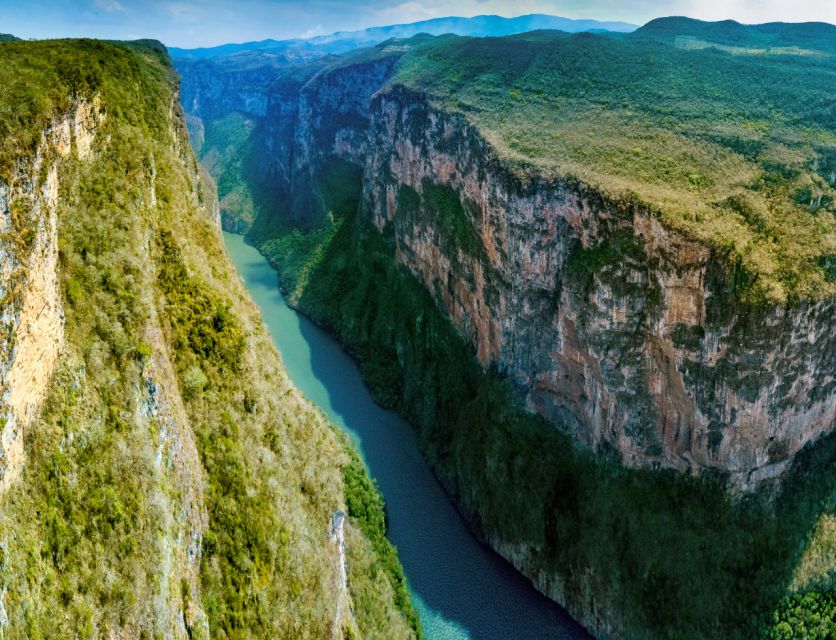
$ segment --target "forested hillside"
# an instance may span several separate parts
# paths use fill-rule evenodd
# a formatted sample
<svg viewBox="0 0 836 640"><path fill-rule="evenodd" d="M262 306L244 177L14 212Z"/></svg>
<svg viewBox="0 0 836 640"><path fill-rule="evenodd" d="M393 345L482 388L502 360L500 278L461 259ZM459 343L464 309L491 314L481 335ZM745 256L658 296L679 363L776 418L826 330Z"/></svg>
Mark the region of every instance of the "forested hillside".
<svg viewBox="0 0 836 640"><path fill-rule="evenodd" d="M0 290L2 294L0 528L0 638L311 638L352 637L407 638L421 635L395 552L386 540L382 500L347 441L291 385L270 338L223 249L213 183L201 173L188 142L179 96L179 82L164 48L157 42L111 43L88 40L0 43L0 187ZM340 546L344 537L351 556L369 568L341 585ZM349 513L344 529L332 530L340 512Z"/></svg>

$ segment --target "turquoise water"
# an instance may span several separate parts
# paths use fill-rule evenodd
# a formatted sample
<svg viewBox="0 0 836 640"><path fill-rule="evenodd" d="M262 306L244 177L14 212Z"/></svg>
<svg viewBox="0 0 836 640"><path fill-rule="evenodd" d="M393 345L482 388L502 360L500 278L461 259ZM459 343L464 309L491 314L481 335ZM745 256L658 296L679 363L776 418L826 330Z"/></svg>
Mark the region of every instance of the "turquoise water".
<svg viewBox="0 0 836 640"><path fill-rule="evenodd" d="M278 291L276 273L256 250L244 243L242 236L224 233L227 248L252 298L258 305L292 379L305 396L319 405L329 418L350 435L386 499L390 539L396 545L428 640L496 640L569 639L590 637L560 607L537 592L529 582L494 552L477 542L420 455L412 429L398 415L374 404L357 368L338 343L305 318L288 307Z"/></svg>

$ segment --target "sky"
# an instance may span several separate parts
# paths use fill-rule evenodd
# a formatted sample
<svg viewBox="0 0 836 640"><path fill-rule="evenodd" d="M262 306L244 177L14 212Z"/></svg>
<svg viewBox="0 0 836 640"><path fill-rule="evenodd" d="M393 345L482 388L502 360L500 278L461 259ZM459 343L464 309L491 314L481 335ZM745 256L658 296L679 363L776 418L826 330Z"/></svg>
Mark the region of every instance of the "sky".
<svg viewBox="0 0 836 640"><path fill-rule="evenodd" d="M836 24L836 0L449 0L56 0L0 0L0 33L10 33L23 38L88 37L115 39L155 38L168 45L188 48L271 38L280 39L328 34L335 31L409 22L452 15L463 16L494 14L510 17L530 13L544 13L566 17L624 21L642 24L658 16L683 15L706 20L734 19L746 23L777 21L823 21Z"/></svg>

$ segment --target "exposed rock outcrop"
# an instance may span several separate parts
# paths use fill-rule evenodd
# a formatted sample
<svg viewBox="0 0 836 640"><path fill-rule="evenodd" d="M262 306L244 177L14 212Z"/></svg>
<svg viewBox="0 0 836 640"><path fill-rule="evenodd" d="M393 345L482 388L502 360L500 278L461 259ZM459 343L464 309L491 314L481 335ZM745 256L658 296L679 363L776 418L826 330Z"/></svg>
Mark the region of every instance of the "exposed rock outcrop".
<svg viewBox="0 0 836 640"><path fill-rule="evenodd" d="M333 631L332 637L336 640L343 637L343 630L348 627L357 634L356 625L351 610L351 601L348 588L345 529L346 515L343 511L336 510L332 515L330 526L331 541L335 548L335 558L337 582L335 586L335 594L336 606Z"/></svg>
<svg viewBox="0 0 836 640"><path fill-rule="evenodd" d="M389 56L360 65L336 68L323 74L324 81L318 77L307 84L299 94L292 151L292 171L288 187L290 191L291 211L296 223L304 227L315 226L323 222L325 213L324 200L317 181L317 174L331 153L361 166L368 151L371 98L390 75L397 58Z"/></svg>
<svg viewBox="0 0 836 640"><path fill-rule="evenodd" d="M394 254L427 288L484 365L496 367L507 376L528 408L571 432L581 442L597 450L615 452L627 466L721 473L739 490L749 490L782 473L799 449L833 428L836 421L836 344L832 336L833 300L757 307L740 302L733 289L734 266L712 249L664 226L655 214L639 205L616 204L584 185L520 175L510 168L463 115L436 108L423 95L387 82L396 58L386 58L322 72L301 90L294 137L290 211L300 226L316 226L327 213L315 177L336 157L363 167L363 217L392 239Z"/></svg>
<svg viewBox="0 0 836 640"><path fill-rule="evenodd" d="M63 315L57 271L58 243L56 214L59 196L58 162L73 156L81 160L89 156L96 130L104 116L98 101L81 102L43 131L35 157L21 159L8 184L0 184L0 293L3 297L2 322L2 340L0 344L0 374L2 381L0 400L2 427L0 431L0 494L12 483L23 462L22 433L37 417L63 344Z"/></svg>
<svg viewBox="0 0 836 640"><path fill-rule="evenodd" d="M836 345L832 336L833 299L787 306L751 307L739 302L729 289L730 267L712 250L664 227L656 216L639 206L618 207L584 186L518 177L499 160L489 144L460 116L434 109L418 96L396 87L373 101L371 140L365 166L364 212L380 230L393 229L397 259L422 281L485 366L494 365L507 374L531 410L570 430L577 439L599 450L614 450L629 466L673 468L682 471L716 470L728 474L733 485L746 490L781 474L797 450L833 428L836 421ZM428 192L440 186L450 191L445 211L428 200Z"/></svg>
<svg viewBox="0 0 836 640"><path fill-rule="evenodd" d="M160 554L163 559L158 597L155 607L162 618L157 625L172 637L209 637L208 620L201 605L200 584L200 563L202 555L202 538L207 525L207 518L201 465L190 424L178 390L177 381L161 330L155 323L146 330L145 338L153 353L146 360L143 372L145 387L138 413L158 435L158 450L155 462L155 472L175 489L170 495L161 495L160 499L167 503L165 513L171 514L164 535L160 536Z"/></svg>

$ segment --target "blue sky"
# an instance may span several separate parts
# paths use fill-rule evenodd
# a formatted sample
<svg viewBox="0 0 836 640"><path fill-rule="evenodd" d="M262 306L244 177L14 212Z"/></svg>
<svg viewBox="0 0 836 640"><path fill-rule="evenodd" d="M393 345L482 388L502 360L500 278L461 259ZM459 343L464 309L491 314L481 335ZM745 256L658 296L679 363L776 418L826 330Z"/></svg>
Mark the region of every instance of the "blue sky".
<svg viewBox="0 0 836 640"><path fill-rule="evenodd" d="M656 16L683 15L711 20L730 18L749 23L779 20L796 22L814 20L836 23L836 0L585 0L233 0L0 0L0 31L26 38L77 37L83 36L115 39L156 38L171 46L192 47L253 40L318 35L333 32L452 15L469 16L488 13L511 16L533 13L547 13L573 18L593 18L603 20L620 20L641 24Z"/></svg>

